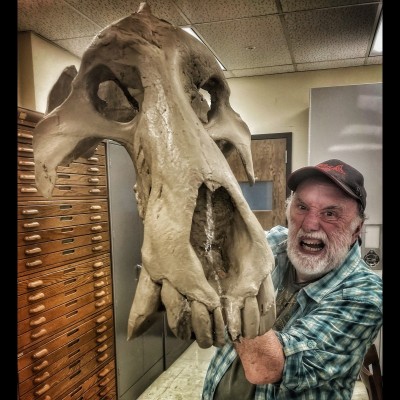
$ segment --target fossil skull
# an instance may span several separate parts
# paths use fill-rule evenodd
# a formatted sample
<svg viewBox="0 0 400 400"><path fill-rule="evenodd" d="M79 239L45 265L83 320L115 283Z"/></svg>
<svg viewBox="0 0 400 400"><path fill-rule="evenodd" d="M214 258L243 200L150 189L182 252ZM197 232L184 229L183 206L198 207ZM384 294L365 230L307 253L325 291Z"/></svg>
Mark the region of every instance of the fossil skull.
<svg viewBox="0 0 400 400"><path fill-rule="evenodd" d="M275 319L274 290L270 274L274 261L263 230L246 202L226 159L227 154L236 147L250 181L254 182L250 147L251 137L247 125L231 107L229 101L230 91L223 74L213 56L205 46L183 30L155 17L143 2L138 11L108 26L98 34L84 54L79 71L64 102L47 114L36 127L33 141L38 188L44 196L50 197L55 183L57 165L68 165L78 157L91 155L99 142L104 139L112 139L125 146L134 164L137 180L134 188L140 216L144 224L144 238L142 246L142 269L132 305L128 323L128 338L137 337L147 329L157 311L165 307L168 323L175 335L182 339L195 338L200 347L221 346L225 341L225 329L233 340L260 335L270 329ZM210 107L202 94L202 90L207 91L211 99Z"/></svg>

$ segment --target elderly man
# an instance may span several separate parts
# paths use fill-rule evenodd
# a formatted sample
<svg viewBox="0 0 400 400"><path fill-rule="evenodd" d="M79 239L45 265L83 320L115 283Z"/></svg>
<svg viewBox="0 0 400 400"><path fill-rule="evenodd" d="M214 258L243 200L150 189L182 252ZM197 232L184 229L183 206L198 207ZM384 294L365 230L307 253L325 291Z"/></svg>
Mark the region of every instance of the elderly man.
<svg viewBox="0 0 400 400"><path fill-rule="evenodd" d="M382 279L370 269L361 257L360 246L360 233L365 219L366 195L363 175L353 167L337 159L332 159L314 166L301 168L290 175L287 186L293 191L287 202L288 228L278 226L265 233L275 258L275 265L272 276L276 292L276 305L277 319L272 329L254 339L243 339L229 343L216 351L207 371L202 396L202 400L291 399L340 400L351 399L354 386L364 356L369 346L375 339L382 324Z"/></svg>

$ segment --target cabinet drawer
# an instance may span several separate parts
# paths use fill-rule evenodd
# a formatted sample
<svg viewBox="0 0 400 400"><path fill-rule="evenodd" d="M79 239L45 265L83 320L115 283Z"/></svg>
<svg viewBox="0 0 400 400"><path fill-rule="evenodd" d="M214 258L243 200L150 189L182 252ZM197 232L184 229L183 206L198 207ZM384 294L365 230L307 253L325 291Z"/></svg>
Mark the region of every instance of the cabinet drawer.
<svg viewBox="0 0 400 400"><path fill-rule="evenodd" d="M43 340L46 339L77 322L82 320L91 314L102 311L110 305L112 304L112 296L108 295L100 299L87 304L80 308L78 308L51 321L47 322L36 328L31 329L31 330L18 335L17 340L19 352L23 351L30 345L39 343ZM18 330L20 327L18 324Z"/></svg>
<svg viewBox="0 0 400 400"><path fill-rule="evenodd" d="M90 224L104 222L108 221L108 212L97 212L90 214L69 215L53 216L55 217L36 218L32 218L28 220L18 220L17 227L19 232L26 232L39 231L47 229L56 228L60 228L71 227L75 225Z"/></svg>
<svg viewBox="0 0 400 400"><path fill-rule="evenodd" d="M92 245L88 245L75 248L37 256L38 257L32 257L28 259L18 260L18 274L23 275L38 271L38 268L46 268L53 267L85 257L88 257L107 252L110 250L110 245L108 241L104 241Z"/></svg>
<svg viewBox="0 0 400 400"><path fill-rule="evenodd" d="M110 308L96 314L87 316L86 319L80 320L77 323L67 327L56 337L44 343L37 346L33 349L18 353L18 371L25 371L22 376L27 377L51 364L64 356L69 355L77 351L82 344L100 335L105 331L113 327L112 309Z"/></svg>
<svg viewBox="0 0 400 400"><path fill-rule="evenodd" d="M110 379L101 390L96 393L95 395L91 396L91 390L87 393L84 394L92 397L87 397L88 400L116 400L117 398L115 379L115 377L111 378L110 376Z"/></svg>
<svg viewBox="0 0 400 400"><path fill-rule="evenodd" d="M72 362L82 357L86 353L93 350L97 346L109 340L113 341L113 325L109 321L107 330L97 334L95 330L88 331L82 336L74 340L41 360L30 365L22 370L20 370L18 375L20 384L28 380L32 380L32 377L39 376L47 372L47 375L52 374L52 375Z"/></svg>
<svg viewBox="0 0 400 400"><path fill-rule="evenodd" d="M114 355L114 348L112 344L109 348L106 344L101 345L92 352L93 358L89 361L85 363L76 360L68 366L44 381L34 388L33 393L36 400L59 398L60 393L67 391L74 387L82 380L88 377L89 374L93 374L96 369L100 367L99 372L95 375L99 383L105 380L104 378L100 379L97 375L101 371L102 363L98 361L99 356L98 355L103 353L105 347L110 354ZM20 396L20 400L32 400L32 393L28 392Z"/></svg>
<svg viewBox="0 0 400 400"><path fill-rule="evenodd" d="M56 283L38 290L28 292L18 296L18 310L28 306L33 307L37 305L43 305L47 308L49 308L47 302L51 301L52 306L57 303L56 299L66 295L64 293L77 288L83 285L90 283L93 285L93 290L96 290L110 283L110 274L111 272L109 267L105 267L100 269L97 271L73 276L70 278L58 283Z"/></svg>
<svg viewBox="0 0 400 400"><path fill-rule="evenodd" d="M87 157L80 157L73 162L93 165L105 165L105 155L104 146L100 146L98 150L96 150L93 156ZM31 143L17 143L17 157L24 157L34 159L33 151L33 147Z"/></svg>
<svg viewBox="0 0 400 400"><path fill-rule="evenodd" d="M40 218L54 216L59 218L62 216L86 213L92 213L107 212L108 208L108 201L105 199L94 199L92 200L76 200L54 201L34 201L18 205L18 219L23 219Z"/></svg>
<svg viewBox="0 0 400 400"><path fill-rule="evenodd" d="M46 305L43 303L25 307L18 310L18 333L23 333L28 331L33 328L38 328L55 319L65 314L70 314L79 308L90 302L96 301L100 301L104 298L111 297L112 291L111 284L98 289L94 288L93 282L65 292L65 298L58 298L54 299L59 301L54 305L46 303Z"/></svg>
<svg viewBox="0 0 400 400"><path fill-rule="evenodd" d="M83 305L77 300L86 298L89 302L93 299L99 299L104 296L111 293L111 278L105 275L102 279L96 280L91 279L90 282L77 286L73 282L61 292L54 296L41 298L34 303L18 308L18 321L29 319L30 323L44 319L48 321L57 317L64 312L68 312L76 306ZM92 292L93 292L92 296L87 295ZM20 324L22 329L24 324ZM38 296L43 294L42 291Z"/></svg>
<svg viewBox="0 0 400 400"><path fill-rule="evenodd" d="M45 384L52 385L54 381L58 381L65 377L65 374L69 372L71 369L80 368L92 361L98 354L97 350L106 344L108 350L113 347L113 338L108 331L108 335L104 333L104 334L80 347L71 357L67 356L54 363L50 367L36 373L29 379L20 382L19 387L20 396L24 394L29 390L34 390L37 386ZM64 373L64 376L60 376L60 373Z"/></svg>
<svg viewBox="0 0 400 400"><path fill-rule="evenodd" d="M94 186L99 185L104 186L107 184L105 175L100 175L96 176L83 174L60 172L58 172L56 179L56 185L81 185ZM17 178L18 184L24 184L22 185L31 184L36 187L35 174L30 172L23 171L19 171Z"/></svg>
<svg viewBox="0 0 400 400"><path fill-rule="evenodd" d="M33 138L33 134L31 129L27 129L18 127L17 138L17 142L20 143L25 143L32 144Z"/></svg>
<svg viewBox="0 0 400 400"><path fill-rule="evenodd" d="M55 185L52 193L52 197L107 197L107 186L94 185L92 186L82 186L76 185L70 184L72 185ZM18 193L17 191L18 201L22 201L24 198L29 199L37 198L39 199L43 199L43 196L40 195L37 188L36 188L35 184L17 184Z"/></svg>
<svg viewBox="0 0 400 400"><path fill-rule="evenodd" d="M47 242L56 239L64 240L79 236L91 234L91 235L96 237L95 241L102 240L98 238L108 232L109 228L108 222L98 224L91 224L74 226L63 228L48 229L46 230L23 233L18 234L18 246L38 244L43 242Z"/></svg>
<svg viewBox="0 0 400 400"><path fill-rule="evenodd" d="M75 263L69 263L52 272L43 274L18 281L18 294L20 298L22 294L26 294L26 300L21 301L23 305L25 301L29 301L28 297L32 295L34 296L38 293L45 290L45 293L53 293L53 286L57 289L60 285L64 285L65 281L72 279L78 279L81 274L92 273L95 279L99 279L103 277L102 269L106 270L110 268L110 259L109 255L104 255L106 256L95 257Z"/></svg>
<svg viewBox="0 0 400 400"><path fill-rule="evenodd" d="M48 241L48 242L37 243L21 246L18 247L18 260L30 259L32 257L39 257L46 254L54 252L64 251L65 250L74 249L78 247L92 244L96 244L100 242L109 240L109 236L108 232L104 232L100 233L96 233L87 235L73 236L57 240Z"/></svg>
<svg viewBox="0 0 400 400"><path fill-rule="evenodd" d="M89 395L90 397L95 393L99 393L103 392L103 396L107 393L112 393L113 389L115 394L115 362L116 361L112 360L97 370L94 374L84 381L78 386L71 391L64 394L61 397L62 400L89 400ZM113 399L113 400L117 399L116 394Z"/></svg>

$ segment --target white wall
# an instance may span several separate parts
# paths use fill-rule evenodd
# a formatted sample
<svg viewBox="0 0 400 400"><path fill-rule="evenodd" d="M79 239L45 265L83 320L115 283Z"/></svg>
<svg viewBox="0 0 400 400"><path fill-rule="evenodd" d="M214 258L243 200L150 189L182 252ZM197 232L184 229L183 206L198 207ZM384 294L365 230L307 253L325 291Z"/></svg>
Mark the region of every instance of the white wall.
<svg viewBox="0 0 400 400"><path fill-rule="evenodd" d="M228 83L231 89L231 105L241 116L248 125L252 134L259 134L289 132L293 132L292 170L307 165L310 92L311 88L382 82L382 65L371 65L369 66L353 67L330 70L313 71L228 79ZM31 56L33 68L32 74L33 78L29 78L29 70L21 70L22 74L18 80L18 106L42 112L46 109L47 95L64 68L69 65L75 65L79 71L80 60L68 52L44 40L35 34L31 34L31 53L19 55L19 65L22 60L27 65ZM34 98L24 95L31 90L34 92Z"/></svg>
<svg viewBox="0 0 400 400"><path fill-rule="evenodd" d="M309 123L310 89L313 88L382 82L382 65L371 65L370 66L354 67L335 69L259 76L244 78L232 78L228 80L231 91L231 105L248 125L252 134L265 134L287 132L292 132L293 145L292 160L292 170L308 165L308 135Z"/></svg>
<svg viewBox="0 0 400 400"><path fill-rule="evenodd" d="M30 32L26 33L22 42L19 35L19 42L25 43L25 48L30 49L32 54L27 53L20 47L18 54L18 65L23 65L28 63L32 71L23 70L19 68L18 85L18 106L44 113L47 105L47 98L48 94L62 72L64 68L70 65L75 65L78 70L80 63L80 59L67 51L53 44ZM23 93L30 93L30 96L24 96ZM30 44L26 43L29 39ZM25 37L29 34L29 38Z"/></svg>

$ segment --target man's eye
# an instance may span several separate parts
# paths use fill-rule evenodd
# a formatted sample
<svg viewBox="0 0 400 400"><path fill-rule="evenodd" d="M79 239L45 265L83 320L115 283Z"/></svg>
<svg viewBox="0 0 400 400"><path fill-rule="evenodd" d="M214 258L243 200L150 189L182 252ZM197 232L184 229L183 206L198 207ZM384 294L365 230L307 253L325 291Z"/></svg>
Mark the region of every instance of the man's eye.
<svg viewBox="0 0 400 400"><path fill-rule="evenodd" d="M326 211L321 214L323 218L329 220L334 220L338 218L337 213L330 211Z"/></svg>

